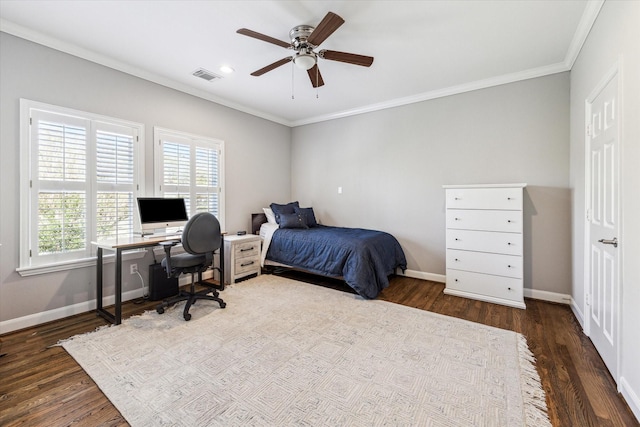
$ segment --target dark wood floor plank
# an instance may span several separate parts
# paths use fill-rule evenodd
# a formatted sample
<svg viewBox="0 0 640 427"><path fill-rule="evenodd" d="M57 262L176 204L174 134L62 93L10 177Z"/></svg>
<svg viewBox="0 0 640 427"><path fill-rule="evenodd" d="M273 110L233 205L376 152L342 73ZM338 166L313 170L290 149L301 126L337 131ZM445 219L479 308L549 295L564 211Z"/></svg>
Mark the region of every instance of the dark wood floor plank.
<svg viewBox="0 0 640 427"><path fill-rule="evenodd" d="M584 334L568 306L527 299L525 310L445 295L444 284L398 276L392 278L390 286L381 293L378 299L522 333L537 361L537 368L546 394L549 416L553 426L639 426L627 405L617 392L615 384L591 342ZM63 319L1 336L1 353L7 353L0 360L0 425L9 427L26 426L128 426L126 422L93 381L63 349L54 345L59 341L75 335L92 331L106 323L92 312ZM290 272L286 276L329 287L344 290L344 284L334 280ZM139 301L124 303L123 317L129 317L154 308L157 302Z"/></svg>

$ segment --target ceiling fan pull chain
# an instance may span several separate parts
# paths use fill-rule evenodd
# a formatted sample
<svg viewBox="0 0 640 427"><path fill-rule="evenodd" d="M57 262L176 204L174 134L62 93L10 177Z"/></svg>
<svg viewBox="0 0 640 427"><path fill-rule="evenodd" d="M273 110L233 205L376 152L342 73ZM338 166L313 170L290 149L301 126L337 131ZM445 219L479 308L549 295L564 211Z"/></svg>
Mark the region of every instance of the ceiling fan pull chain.
<svg viewBox="0 0 640 427"><path fill-rule="evenodd" d="M319 68L317 64L316 65L315 67L316 71L316 99L319 99L319 78Z"/></svg>
<svg viewBox="0 0 640 427"><path fill-rule="evenodd" d="M293 100L295 99L294 94L294 81L295 65L293 61L290 62L292 63L291 70L292 70L291 75L291 99Z"/></svg>

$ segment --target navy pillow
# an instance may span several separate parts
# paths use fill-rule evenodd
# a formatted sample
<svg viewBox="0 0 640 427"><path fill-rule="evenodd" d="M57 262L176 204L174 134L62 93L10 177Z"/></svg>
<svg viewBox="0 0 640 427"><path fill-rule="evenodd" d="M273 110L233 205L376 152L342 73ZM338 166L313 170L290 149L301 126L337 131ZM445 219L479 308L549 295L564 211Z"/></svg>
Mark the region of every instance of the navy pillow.
<svg viewBox="0 0 640 427"><path fill-rule="evenodd" d="M299 205L298 201L294 201L284 205L280 204L272 203L270 206L274 214L277 223L280 224L280 214L291 214L295 213L295 208L300 206Z"/></svg>
<svg viewBox="0 0 640 427"><path fill-rule="evenodd" d="M295 207L294 209L297 214L301 215L305 222L308 227L315 227L318 225L315 217L314 212L312 207L306 208Z"/></svg>
<svg viewBox="0 0 640 427"><path fill-rule="evenodd" d="M292 213L290 214L280 214L280 219L279 228L299 228L304 229L308 228L302 216L296 213Z"/></svg>

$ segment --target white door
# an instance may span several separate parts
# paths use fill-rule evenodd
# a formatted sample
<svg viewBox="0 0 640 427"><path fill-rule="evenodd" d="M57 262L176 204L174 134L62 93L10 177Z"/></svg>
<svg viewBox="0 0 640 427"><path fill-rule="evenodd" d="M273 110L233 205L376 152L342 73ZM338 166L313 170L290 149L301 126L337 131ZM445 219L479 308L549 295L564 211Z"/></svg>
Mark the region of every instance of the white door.
<svg viewBox="0 0 640 427"><path fill-rule="evenodd" d="M619 210L619 122L618 75L616 67L593 92L586 105L587 119L587 149L588 160L587 169L590 174L588 189L589 212L588 217L589 252L587 256L589 283L587 292L588 334L615 380L617 381L620 303L619 284L620 223Z"/></svg>

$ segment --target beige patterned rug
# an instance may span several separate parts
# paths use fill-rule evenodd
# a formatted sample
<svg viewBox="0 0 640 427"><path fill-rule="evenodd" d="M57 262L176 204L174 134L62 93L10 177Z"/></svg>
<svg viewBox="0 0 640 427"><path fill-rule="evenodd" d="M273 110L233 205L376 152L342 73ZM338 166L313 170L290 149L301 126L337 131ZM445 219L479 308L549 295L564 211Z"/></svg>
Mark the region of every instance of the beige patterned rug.
<svg viewBox="0 0 640 427"><path fill-rule="evenodd" d="M382 301L366 301L354 295L274 276L265 275L228 287L222 294L228 306L224 310L207 301L200 301L191 309L192 321L184 322L179 306L160 315L150 312L124 321L120 326L108 327L64 341L60 344L75 358L132 426L422 426L549 426L544 395L532 357L523 335Z"/></svg>

